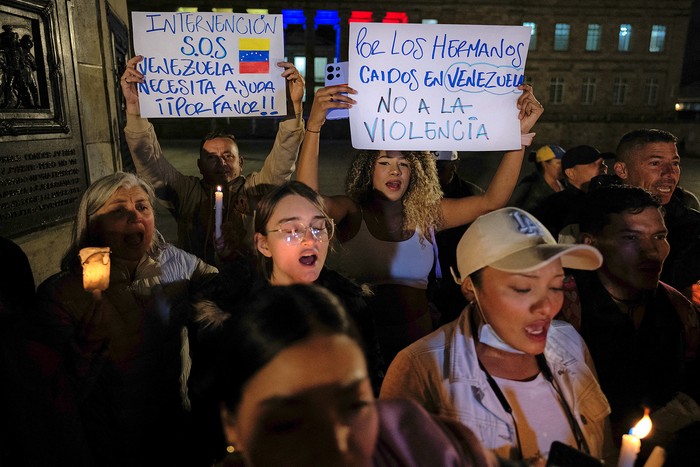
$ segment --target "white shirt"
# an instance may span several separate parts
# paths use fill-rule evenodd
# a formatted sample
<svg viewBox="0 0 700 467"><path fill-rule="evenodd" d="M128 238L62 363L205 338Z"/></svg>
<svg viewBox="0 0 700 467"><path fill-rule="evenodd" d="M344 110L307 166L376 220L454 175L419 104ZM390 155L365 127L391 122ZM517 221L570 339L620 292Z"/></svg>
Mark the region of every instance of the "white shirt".
<svg viewBox="0 0 700 467"><path fill-rule="evenodd" d="M577 447L575 438L563 407L555 390L551 383L549 383L540 372L536 378L530 381L516 381L493 377L512 408L521 445L522 456L526 459L534 456L539 453L547 459L552 441L560 441L573 447Z"/></svg>

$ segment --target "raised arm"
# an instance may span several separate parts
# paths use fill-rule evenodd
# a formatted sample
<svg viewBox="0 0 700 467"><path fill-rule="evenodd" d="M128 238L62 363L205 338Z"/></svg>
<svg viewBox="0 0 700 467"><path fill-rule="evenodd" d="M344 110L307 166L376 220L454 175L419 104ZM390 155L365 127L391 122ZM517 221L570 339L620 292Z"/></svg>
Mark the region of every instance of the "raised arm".
<svg viewBox="0 0 700 467"><path fill-rule="evenodd" d="M127 121L125 129L126 140L136 169L139 176L145 179L156 188L159 198L171 201L167 195L168 191L159 189L169 185L175 186L186 183L186 177L174 168L163 155L153 127L147 119L141 117L139 101L138 84L144 82L145 77L137 68L138 63L142 61L143 57L139 55L131 58L127 63L126 68L120 80L120 84L126 105Z"/></svg>
<svg viewBox="0 0 700 467"><path fill-rule="evenodd" d="M481 215L505 206L509 199L517 183L526 147L530 145L528 141L520 149L506 152L503 157L486 191L483 195L454 199L443 198L441 202L443 221L441 228L445 229L469 223ZM520 127L523 140L530 139L527 135L544 111L543 107L537 100L532 92L532 87L528 85L523 85L519 87L523 92L517 102L519 113Z"/></svg>
<svg viewBox="0 0 700 467"><path fill-rule="evenodd" d="M306 134L301 148L297 171L296 180L304 183L317 191L319 190L319 147L321 127L325 124L327 111L334 108L351 108L357 101L343 93L356 94L355 90L346 85L336 85L322 88L316 92L307 124ZM344 196L324 197L326 208L333 219L339 224L352 206L350 199Z"/></svg>
<svg viewBox="0 0 700 467"><path fill-rule="evenodd" d="M319 187L318 176L318 164L320 135L321 129L325 122L328 110L335 108L350 108L357 102L343 93L356 94L355 90L346 85L336 85L319 89L316 93L313 102L311 111L308 119L305 138L301 148L296 179L318 191Z"/></svg>
<svg viewBox="0 0 700 467"><path fill-rule="evenodd" d="M280 123L273 147L264 162L263 166L259 172L250 174L247 178L245 186L249 189L265 185L278 185L290 180L295 168L298 152L304 136L304 125L302 115L302 101L305 89L305 83L302 76L292 63L286 62L278 62L277 66L284 68L282 75L285 79L287 84L288 112L288 118Z"/></svg>

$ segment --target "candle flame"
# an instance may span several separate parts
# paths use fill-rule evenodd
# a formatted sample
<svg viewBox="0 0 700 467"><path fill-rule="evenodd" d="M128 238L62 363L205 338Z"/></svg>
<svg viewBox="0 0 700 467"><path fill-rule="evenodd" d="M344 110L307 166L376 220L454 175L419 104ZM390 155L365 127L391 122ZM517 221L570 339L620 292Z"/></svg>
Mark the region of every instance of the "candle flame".
<svg viewBox="0 0 700 467"><path fill-rule="evenodd" d="M216 191L220 192L222 191L222 187L221 185L217 185L216 190Z"/></svg>
<svg viewBox="0 0 700 467"><path fill-rule="evenodd" d="M645 407L645 411L644 415L636 425L631 429L630 434L631 434L639 438L643 438L649 434L652 428L652 422L649 416L649 409Z"/></svg>

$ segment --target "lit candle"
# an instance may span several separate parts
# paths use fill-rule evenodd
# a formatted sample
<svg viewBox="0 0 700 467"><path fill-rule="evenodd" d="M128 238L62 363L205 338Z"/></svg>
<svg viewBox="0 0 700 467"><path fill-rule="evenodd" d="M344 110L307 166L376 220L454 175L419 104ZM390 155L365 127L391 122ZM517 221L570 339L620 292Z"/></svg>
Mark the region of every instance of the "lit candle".
<svg viewBox="0 0 700 467"><path fill-rule="evenodd" d="M223 194L221 186L217 186L215 194L215 236L218 240L221 236L222 211L223 205Z"/></svg>
<svg viewBox="0 0 700 467"><path fill-rule="evenodd" d="M96 299L101 299L101 291L105 290L109 287L110 275L110 256L109 258L110 249L106 247L88 247L80 250L79 254L83 272L83 282L84 290L92 293Z"/></svg>
<svg viewBox="0 0 700 467"><path fill-rule="evenodd" d="M618 467L633 467L641 446L641 439L648 435L652 427L652 423L649 415L649 409L645 409L644 417L631 429L629 434L623 435L621 448L618 463Z"/></svg>

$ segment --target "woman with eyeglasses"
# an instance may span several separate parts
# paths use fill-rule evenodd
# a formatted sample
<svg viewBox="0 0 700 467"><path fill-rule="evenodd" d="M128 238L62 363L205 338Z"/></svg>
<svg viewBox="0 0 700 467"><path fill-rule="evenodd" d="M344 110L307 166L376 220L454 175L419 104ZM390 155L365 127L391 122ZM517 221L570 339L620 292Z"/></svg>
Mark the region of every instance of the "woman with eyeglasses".
<svg viewBox="0 0 700 467"><path fill-rule="evenodd" d="M266 280L266 285L318 284L326 288L337 296L357 325L365 343L366 354L370 367L371 380L377 394L381 385L383 363L378 348L372 319L367 308L363 289L348 279L324 266L335 231L334 223L325 210L323 199L317 192L300 182L292 181L277 188L262 199L256 211L254 240L259 256L258 270Z"/></svg>
<svg viewBox="0 0 700 467"><path fill-rule="evenodd" d="M378 395L383 375L384 366L376 339L373 322L367 308L363 289L351 281L324 266L330 244L335 232L333 221L326 212L322 197L312 189L300 182L292 181L277 187L263 197L257 206L254 225L255 229L254 241L258 254L258 272L245 280L241 275L223 271L218 281L218 289L205 297L218 306L203 305L199 307L200 337L198 346L209 346L216 338L220 324L228 317L218 309L235 309L235 304L246 298L266 294L270 287L298 284L314 284L323 286L337 296L360 331L369 368L370 379L374 393ZM193 410L198 411L197 404L211 405L212 399L206 384L213 376L207 362L214 359L194 357L190 388ZM207 411L211 421L211 407ZM216 352L210 348L204 352Z"/></svg>

